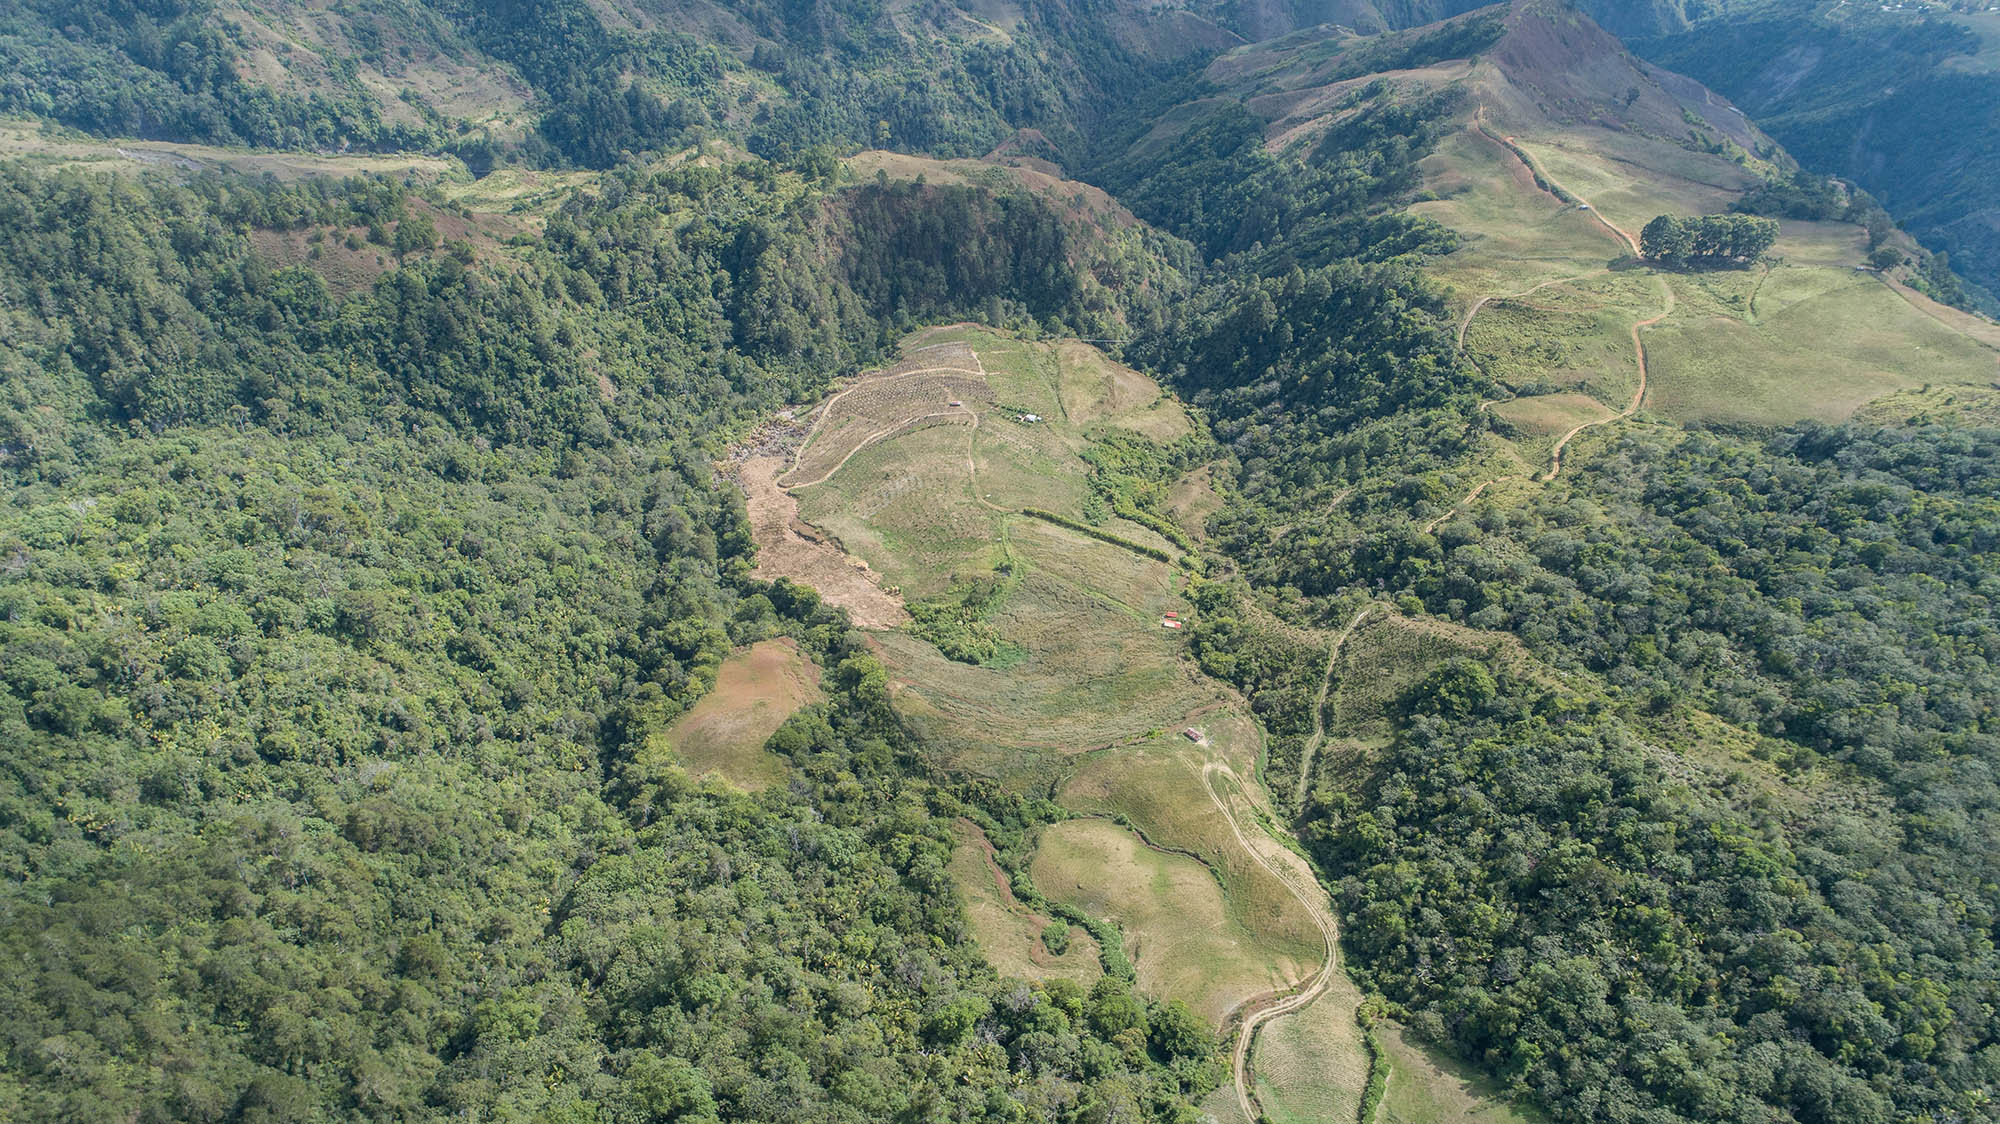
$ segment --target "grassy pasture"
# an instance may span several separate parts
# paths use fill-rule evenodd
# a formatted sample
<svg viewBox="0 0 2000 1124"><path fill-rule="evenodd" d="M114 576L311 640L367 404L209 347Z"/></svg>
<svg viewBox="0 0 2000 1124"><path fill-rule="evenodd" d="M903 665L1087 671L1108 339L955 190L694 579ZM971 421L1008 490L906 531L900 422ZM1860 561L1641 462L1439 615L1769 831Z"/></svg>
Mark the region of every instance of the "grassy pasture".
<svg viewBox="0 0 2000 1124"><path fill-rule="evenodd" d="M1301 1010L1273 1020L1259 1031L1254 1057L1257 1098L1271 1124L1340 1124L1357 1119L1361 1093L1369 1076L1369 1057L1355 1013L1362 995L1344 973L1336 976L1332 990Z"/></svg>
<svg viewBox="0 0 2000 1124"><path fill-rule="evenodd" d="M150 167L189 170L220 166L253 175L270 174L287 181L319 176L376 175L413 179L417 183L438 182L463 173L460 164L450 159L413 153L326 156L146 140L104 140L76 135L44 136L38 122L16 119L0 119L0 156L33 158L54 166L71 166L96 171L139 171Z"/></svg>
<svg viewBox="0 0 2000 1124"><path fill-rule="evenodd" d="M1394 1024L1384 1024L1379 1034L1389 1053L1390 1074L1375 1124L1539 1124L1544 1119L1540 1114L1512 1103L1501 1088L1464 1064L1418 1042Z"/></svg>
<svg viewBox="0 0 2000 1124"><path fill-rule="evenodd" d="M1204 538L1206 521L1222 508L1225 500L1215 486L1213 466L1202 466L1186 474L1170 488L1165 506L1173 519L1197 540Z"/></svg>
<svg viewBox="0 0 2000 1124"><path fill-rule="evenodd" d="M1940 69L1980 74L2000 73L2000 15L1990 10L1980 12L1950 12L1936 9L1938 15L1969 28L1978 35L1980 42L1978 50L1971 54L1953 56L1941 61Z"/></svg>
<svg viewBox="0 0 2000 1124"><path fill-rule="evenodd" d="M1624 251L1593 219L1536 187L1530 174L1510 152L1469 126L1442 139L1436 151L1421 163L1425 189L1439 198L1410 206L1411 213L1428 216L1459 233L1464 240L1457 250L1427 266L1427 272L1460 294L1465 308L1480 296L1496 292L1517 292L1534 285L1601 268Z"/></svg>
<svg viewBox="0 0 2000 1124"><path fill-rule="evenodd" d="M1275 958L1282 957L1301 966L1292 979L1306 975L1319 957L1321 942L1317 929L1294 896L1236 843L1227 820L1206 796L1198 769L1205 754L1177 733L1165 732L1142 743L1092 755L1058 792L1059 803L1081 812L1125 816L1146 840L1160 847L1199 856L1221 881L1229 919ZM1212 724L1195 718L1203 728Z"/></svg>
<svg viewBox="0 0 2000 1124"><path fill-rule="evenodd" d="M1613 413L1596 399L1575 392L1528 397L1495 404L1491 409L1492 413L1514 425L1530 438L1559 434L1578 424L1608 417Z"/></svg>
<svg viewBox="0 0 2000 1124"><path fill-rule="evenodd" d="M1087 818L1052 825L1043 832L1030 868L1036 887L1047 897L1119 923L1143 991L1180 998L1212 1025L1219 1025L1230 1010L1253 997L1284 987L1311 970L1306 963L1272 959L1255 933L1245 929L1231 914L1221 883L1196 859L1151 849L1135 833L1107 819Z"/></svg>
<svg viewBox="0 0 2000 1124"><path fill-rule="evenodd" d="M1532 394L1574 390L1620 409L1629 402L1639 375L1630 337L1630 324L1658 312L1660 300L1657 288L1644 271L1606 274L1521 295L1489 300L1467 327L1465 351L1485 373L1520 393Z"/></svg>
<svg viewBox="0 0 2000 1124"><path fill-rule="evenodd" d="M1014 896L1006 873L993 861L989 842L977 826L962 819L954 825L955 843L949 871L962 893L972 934L989 960L1000 973L1036 980L1065 977L1088 987L1101 973L1097 945L1086 929L1071 926L1068 948L1060 956L1050 952L1041 937L1052 918L1030 909Z"/></svg>
<svg viewBox="0 0 2000 1124"><path fill-rule="evenodd" d="M1566 392L1525 397L1496 403L1488 409L1495 417L1513 427L1514 433L1510 441L1523 463L1523 470L1531 475L1546 472L1555 441L1578 425L1601 421L1617 413L1597 398L1582 393ZM1482 498L1496 493L1496 485L1481 493Z"/></svg>
<svg viewBox="0 0 2000 1124"><path fill-rule="evenodd" d="M764 747L774 732L799 708L822 699L818 668L788 637L761 641L730 656L719 668L715 687L662 732L649 739L648 752L672 752L693 777L717 776L740 790L755 792L785 781L786 763Z"/></svg>
<svg viewBox="0 0 2000 1124"><path fill-rule="evenodd" d="M1769 266L1758 270L1663 274L1677 299L1674 314L1644 332L1650 380L1644 408L1680 422L1778 424L1809 418L1839 421L1883 394L1927 385L1986 386L2000 378L2000 332L1853 270L1865 249L1863 233L1853 224L1786 222ZM1425 162L1426 187L1439 198L1412 207L1461 232L1465 245L1431 266L1432 275L1459 292L1462 308L1489 297L1465 328L1465 351L1487 373L1530 400L1494 406L1495 414L1521 426L1521 455L1535 461L1547 455L1539 437L1566 417L1571 425L1590 418L1574 392L1620 410L1637 384L1629 326L1661 310L1648 268L1625 269L1525 292L1532 287L1600 268L1622 252L1595 221L1540 190L1512 154L1469 129L1447 137ZM1719 213L1755 180L1752 172L1726 160L1653 139L1580 126L1558 131L1524 126L1514 139L1543 171L1634 236L1653 215Z"/></svg>
<svg viewBox="0 0 2000 1124"><path fill-rule="evenodd" d="M1010 540L1017 556L1033 571L1078 589L1087 589L1106 598L1137 616L1146 627L1158 631L1157 622L1166 610L1183 608L1178 575L1171 567L1070 530L1040 520L1022 519L1010 523ZM1114 530L1135 538L1146 529L1118 520Z"/></svg>
<svg viewBox="0 0 2000 1124"><path fill-rule="evenodd" d="M1904 390L1872 401L1855 414L1855 420L1867 424L1886 426L1916 425L1933 423L1962 426L2000 426L2000 390L1974 387L1933 387L1928 389Z"/></svg>
<svg viewBox="0 0 2000 1124"><path fill-rule="evenodd" d="M1662 213L1689 215L1719 212L1758 180L1754 174L1716 156L1691 151L1661 141L1590 127L1577 127L1555 134L1524 132L1514 142L1533 157L1546 174L1583 199L1613 223L1635 236L1647 221Z"/></svg>
<svg viewBox="0 0 2000 1124"><path fill-rule="evenodd" d="M1114 361L1095 348L1081 343L1066 342L1055 345L1054 351L1059 368L1059 398L1064 417L1073 424L1105 424L1129 429L1160 443L1170 443L1192 432L1192 425L1183 407L1147 376Z"/></svg>
<svg viewBox="0 0 2000 1124"><path fill-rule="evenodd" d="M1756 323L1741 318L1736 304L1718 297L1722 286L1754 284L1754 275L1672 279L1683 306L1668 320L1645 335L1651 376L1647 408L1679 421L1778 424L1803 419L1842 420L1871 400L1898 390L1930 384L1986 386L2000 376L2000 354L1917 310L1873 276L1843 270L1779 266L1755 293Z"/></svg>

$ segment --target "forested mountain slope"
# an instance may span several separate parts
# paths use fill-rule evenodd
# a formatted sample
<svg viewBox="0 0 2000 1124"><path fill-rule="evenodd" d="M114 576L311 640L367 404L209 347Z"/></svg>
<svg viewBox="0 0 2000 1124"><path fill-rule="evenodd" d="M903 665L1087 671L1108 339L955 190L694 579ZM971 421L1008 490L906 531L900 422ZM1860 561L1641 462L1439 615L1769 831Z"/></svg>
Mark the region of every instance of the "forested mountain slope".
<svg viewBox="0 0 2000 1124"><path fill-rule="evenodd" d="M1088 996L998 980L959 935L944 865L954 804L923 772L859 638L808 592L746 583L741 504L710 472L703 437L805 390L871 353L891 319L1005 306L1095 323L1074 297L1073 251L1062 221L1028 198L864 188L835 204L803 180L692 166L630 174L550 214L540 238L486 260L468 242L439 247L426 203L386 182L135 181L8 167L1 208L7 335L4 794L9 889L1 1105L15 1119L399 1119L453 1113L577 1119L876 1118L923 1104L946 1115L1005 1115L1005 1103L1168 1116L1185 1088L1202 1089L1203 1030L1149 1060L1146 1009L1113 981ZM732 642L796 636L827 667L830 698L785 732L797 781L768 800L694 788L671 762L641 751L710 684ZM893 238L838 263L801 252L809 233L864 208L873 231L934 210L953 215L961 252L980 255L979 281L949 265L902 257ZM330 241L369 223L403 250L378 283L341 296L310 263L280 269L260 253L258 231L296 230ZM1005 1022L1053 1066L992 1054L990 1030ZM942 265L950 291L874 279ZM1018 272L985 269L988 249L1009 245Z"/></svg>
<svg viewBox="0 0 2000 1124"><path fill-rule="evenodd" d="M632 0L527 4L20 3L0 15L0 107L14 115L0 196L0 1115L19 1120L1231 1120L1489 1120L1515 1109L1565 1121L1993 1119L2000 1076L1994 590L1999 354L1991 325L1928 301L1943 275L1876 207L1810 176L1719 96L1635 58L1579 11L1537 0L1471 11L1270 4L770 5ZM1786 213L1769 257L1707 269L1638 257L1645 223L1737 207ZM771 526L838 559L910 619L870 630L809 588L761 578L754 536ZM850 447L796 483L774 525L730 479L744 456L801 456L833 416ZM686 725L734 706L756 715L745 774L697 766ZM770 651L790 661L782 714L739 678Z"/></svg>

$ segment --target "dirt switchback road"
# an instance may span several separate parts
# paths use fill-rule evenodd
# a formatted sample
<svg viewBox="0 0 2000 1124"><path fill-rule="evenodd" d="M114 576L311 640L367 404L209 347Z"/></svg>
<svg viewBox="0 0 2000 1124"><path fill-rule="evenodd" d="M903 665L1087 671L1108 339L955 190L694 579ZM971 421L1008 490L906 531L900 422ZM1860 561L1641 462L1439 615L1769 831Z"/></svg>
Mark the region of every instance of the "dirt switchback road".
<svg viewBox="0 0 2000 1124"><path fill-rule="evenodd" d="M1640 330L1659 323L1674 312L1675 300L1672 287L1662 279L1661 286L1665 305L1657 315L1634 323L1630 329L1638 370L1638 384L1632 399L1623 410L1612 416L1578 424L1565 433L1552 447L1550 470L1544 480L1554 480L1560 473L1563 451L1573 438L1586 429L1630 418L1637 412L1646 395L1648 374L1646 355Z"/></svg>
<svg viewBox="0 0 2000 1124"><path fill-rule="evenodd" d="M1322 966L1294 992L1274 1000L1248 1014L1240 1027L1232 1054L1232 1075L1241 1111L1247 1121L1260 1121L1251 1090L1249 1071L1250 1052L1258 1029L1271 1020L1304 1008L1326 992L1340 968L1338 952L1338 928L1329 898L1304 860L1257 826L1245 831L1232 800L1217 788L1217 776L1225 777L1238 793L1247 793L1242 781L1228 765L1210 759L1199 766L1205 793L1227 821L1238 845L1262 868L1284 885L1310 916L1323 937L1324 959Z"/></svg>

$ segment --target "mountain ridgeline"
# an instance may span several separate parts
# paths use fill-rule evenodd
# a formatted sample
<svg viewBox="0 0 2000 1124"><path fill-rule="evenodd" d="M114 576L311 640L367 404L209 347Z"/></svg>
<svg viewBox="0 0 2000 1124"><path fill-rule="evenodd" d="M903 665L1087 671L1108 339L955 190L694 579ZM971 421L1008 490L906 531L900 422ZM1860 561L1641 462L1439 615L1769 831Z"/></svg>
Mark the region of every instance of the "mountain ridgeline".
<svg viewBox="0 0 2000 1124"><path fill-rule="evenodd" d="M534 4L26 1L0 15L0 419L0 1112L22 1121L1201 1121L1253 1104L1223 1040L1241 1021L1198 1015L1108 912L1054 905L1029 883L1037 833L1069 816L1054 793L949 763L871 634L814 589L756 577L758 516L728 473L738 443L783 440L842 377L897 360L911 331L970 319L1006 336L1098 340L1148 376L1101 391L1186 402L1197 433L1094 429L1074 471L1085 518L1049 515L1033 530L1157 570L1184 603L1140 622L1183 680L1226 680L1255 716L1268 821L1316 863L1366 1008L1358 1103L1416 1117L1380 1026L1481 1073L1481 1108L1571 1122L1875 1122L2000 1119L2000 623L2000 410L1975 377L1892 368L1850 401L1803 380L1777 395L1817 410L1706 427L1701 413L1794 353L1787 316L1816 342L1882 309L1880 356L1986 354L1981 323L1899 286L1952 296L1949 264L1984 260L1970 182L1859 154L1871 197L1797 163L1838 173L1830 87L1744 90L1744 105L1785 107L1768 135L1695 83L1638 60L1579 11L1557 4L987 2L963 7L638 0ZM731 656L767 643L795 652L818 686L760 747L775 780L754 793L694 775L667 733L717 690ZM968 676L1033 656L996 637L1019 573L1010 554L997 580L910 602L907 636ZM1752 16L1663 5L1610 20L1670 64ZM993 967L969 899L1035 913L1038 951L1011 975ZM1014 406L998 426L953 429L949 471L985 475L972 440L1031 441L1053 428ZM1926 256L1888 216L1932 215L1953 256ZM1097 952L1082 983L1046 965L1086 945ZM1941 60L1927 24L1895 56Z"/></svg>

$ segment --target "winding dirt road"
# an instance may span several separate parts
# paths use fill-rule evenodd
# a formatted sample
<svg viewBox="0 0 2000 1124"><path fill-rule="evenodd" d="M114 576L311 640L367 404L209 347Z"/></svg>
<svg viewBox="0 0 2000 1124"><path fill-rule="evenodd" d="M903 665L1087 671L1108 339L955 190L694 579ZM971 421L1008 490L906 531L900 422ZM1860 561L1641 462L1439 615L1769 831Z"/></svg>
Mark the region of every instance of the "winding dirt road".
<svg viewBox="0 0 2000 1124"><path fill-rule="evenodd" d="M1258 1028L1271 1020L1303 1009L1325 993L1339 970L1338 929L1329 899L1309 870L1302 870L1304 861L1264 832L1256 833L1266 846L1256 846L1243 828L1230 802L1216 789L1215 775L1225 774L1239 791L1246 791L1240 778L1225 764L1211 759L1200 764L1200 774L1205 793L1227 822L1239 846L1298 900L1322 935L1325 959L1319 970L1293 992L1249 1013L1240 1026L1232 1055L1232 1075L1240 1107L1247 1121L1259 1121L1249 1077L1249 1056Z"/></svg>
<svg viewBox="0 0 2000 1124"><path fill-rule="evenodd" d="M984 378L987 372L956 367L939 366L923 368L861 381L828 399L794 456L794 465L800 462L829 419L840 400L862 389L873 389L885 383L923 376L945 373ZM960 411L972 416L975 426L978 418L968 407L958 407L952 410L929 413L900 421L867 436L843 457L839 462L815 479L808 481L777 481L781 486L788 489L808 487L823 483L842 468L859 452L921 420L954 415Z"/></svg>
<svg viewBox="0 0 2000 1124"><path fill-rule="evenodd" d="M1568 443L1583 430L1630 418L1637 412L1643 402L1647 389L1648 373L1646 355L1641 336L1641 329L1658 324L1674 311L1675 301L1672 287L1661 279L1660 284L1664 300L1664 308L1656 316L1633 323L1630 332L1638 367L1638 384L1632 399L1623 410L1612 416L1578 424L1565 433L1552 447L1550 468L1543 480L1552 481L1559 475L1564 451Z"/></svg>
<svg viewBox="0 0 2000 1124"><path fill-rule="evenodd" d="M1639 240L1607 217L1585 198L1550 175L1512 135L1501 136L1493 132L1483 121L1483 103L1476 107L1474 123L1480 133L1502 145L1519 158L1537 180L1550 186L1558 199L1574 200L1577 205L1588 212L1606 231L1621 241L1635 257L1641 253Z"/></svg>
<svg viewBox="0 0 2000 1124"><path fill-rule="evenodd" d="M1498 483L1516 478L1510 475L1486 480L1475 486L1459 501L1425 524L1422 529L1423 533L1429 534L1452 516L1468 506L1474 501L1488 488Z"/></svg>
<svg viewBox="0 0 2000 1124"><path fill-rule="evenodd" d="M1672 287L1660 278L1664 307L1656 316L1633 323L1630 333L1638 370L1638 384L1631 402L1622 410L1608 417L1580 423L1562 434L1552 447L1550 466L1542 481L1552 481L1560 475L1563 454L1568 444L1583 431L1633 417L1643 403L1647 390L1648 368L1640 329L1658 324L1674 312L1675 300ZM1475 111L1474 123L1479 132L1510 150L1539 181L1551 185L1559 196L1577 200L1605 230L1622 242L1635 257L1641 254L1639 239L1617 225L1581 196L1547 174L1513 136L1499 136L1484 124L1482 104ZM1608 267L1570 278L1544 282L1518 294L1498 294L1479 298L1468 311L1458 327L1458 350L1463 353L1467 331L1474 316L1491 300L1517 298L1554 285L1580 280L1610 272ZM1488 487L1511 477L1501 477L1480 484L1455 506L1423 526L1427 534L1452 514L1475 500Z"/></svg>
<svg viewBox="0 0 2000 1124"><path fill-rule="evenodd" d="M1375 606L1369 605L1359 610L1331 644L1315 705L1313 734L1301 754L1299 770L1299 780L1294 798L1294 808L1302 808L1309 785L1313 760L1324 739L1324 711L1335 665L1348 640Z"/></svg>

